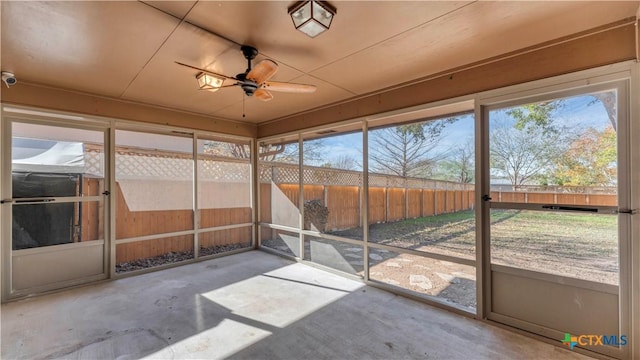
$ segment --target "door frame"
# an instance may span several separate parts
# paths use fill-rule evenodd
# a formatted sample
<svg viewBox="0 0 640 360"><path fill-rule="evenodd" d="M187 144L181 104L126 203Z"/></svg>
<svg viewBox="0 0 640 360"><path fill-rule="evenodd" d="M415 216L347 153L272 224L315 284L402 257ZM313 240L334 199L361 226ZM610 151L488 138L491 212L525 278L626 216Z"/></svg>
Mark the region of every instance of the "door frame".
<svg viewBox="0 0 640 360"><path fill-rule="evenodd" d="M639 174L637 168L632 167L632 161L638 158L640 146L632 144L630 139L639 135L640 126L633 124L638 122L638 105L630 100L637 98L639 79L638 64L627 62L570 74L479 94L476 100L476 201L478 205L477 220L478 225L476 243L478 266L478 318L499 322L514 327L547 336L551 339L558 339L541 326L521 321L512 321L492 312L490 244L490 203L482 198L490 193L489 168L489 111L492 109L591 92L614 87L619 90L618 103L618 184L619 194L618 208L638 209L638 200L632 200L632 194L637 194ZM619 310L620 332L628 336L628 345L608 355L623 357L638 353L638 311L640 307L637 303L640 298L638 280L634 275L640 269L637 240L639 232L637 216L619 215L619 255L620 263ZM594 353L576 348L577 351Z"/></svg>
<svg viewBox="0 0 640 360"><path fill-rule="evenodd" d="M2 149L2 155L0 159L0 194L2 199L12 199L12 163L11 159L12 147L12 123L18 123L60 127L103 132L104 174L104 187L106 191L110 191L110 154L109 150L110 126L110 121L56 112L42 111L23 107L2 105L0 124L0 137ZM92 244L58 245L69 249L95 246L99 245L102 249L102 273L81 278L56 282L24 289L13 290L13 261L11 211L13 205L7 203L0 205L0 228L2 256L0 262L2 289L2 302L36 293L42 293L97 281L109 278L110 256L110 196L102 195L104 208L103 215L103 238L100 243ZM58 250L57 245L55 249L47 247L32 249L25 249L28 253L41 254ZM72 200L68 197L63 197L60 202L68 202Z"/></svg>

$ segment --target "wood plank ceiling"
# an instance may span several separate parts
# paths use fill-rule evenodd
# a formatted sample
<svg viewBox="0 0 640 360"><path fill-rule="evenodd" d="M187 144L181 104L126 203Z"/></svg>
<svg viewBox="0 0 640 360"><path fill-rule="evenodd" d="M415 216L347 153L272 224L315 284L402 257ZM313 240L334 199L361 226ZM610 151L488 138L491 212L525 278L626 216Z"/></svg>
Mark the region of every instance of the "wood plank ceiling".
<svg viewBox="0 0 640 360"><path fill-rule="evenodd" d="M639 2L550 1L408 1L336 1L337 13L330 30L313 39L295 30L286 10L293 2L273 1L171 1L123 2L101 1L69 2L37 2L3 1L1 5L1 69L14 72L20 82L40 84L208 115L216 118L256 123L262 123L357 97L453 68L635 16ZM318 89L314 95L274 93L275 98L269 103L246 97L246 117L242 118L243 94L239 88L224 89L214 93L197 90L194 71L174 65L174 61L181 61L232 76L245 71L246 63L239 50L239 44L255 45L260 51L257 61L266 58L274 59L281 67L272 80L315 84Z"/></svg>

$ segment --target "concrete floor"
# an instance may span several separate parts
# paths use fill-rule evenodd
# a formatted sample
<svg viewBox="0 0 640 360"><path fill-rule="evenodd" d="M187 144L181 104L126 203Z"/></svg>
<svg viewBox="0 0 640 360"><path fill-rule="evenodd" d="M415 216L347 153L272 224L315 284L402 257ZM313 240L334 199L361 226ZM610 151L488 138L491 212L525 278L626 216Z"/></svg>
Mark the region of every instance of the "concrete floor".
<svg viewBox="0 0 640 360"><path fill-rule="evenodd" d="M510 359L519 358L571 359L586 358L578 354L402 297L311 267L258 251L236 255L6 304L1 307L1 359L125 359L148 358L185 359L189 358L290 359L391 359L409 358L432 359Z"/></svg>

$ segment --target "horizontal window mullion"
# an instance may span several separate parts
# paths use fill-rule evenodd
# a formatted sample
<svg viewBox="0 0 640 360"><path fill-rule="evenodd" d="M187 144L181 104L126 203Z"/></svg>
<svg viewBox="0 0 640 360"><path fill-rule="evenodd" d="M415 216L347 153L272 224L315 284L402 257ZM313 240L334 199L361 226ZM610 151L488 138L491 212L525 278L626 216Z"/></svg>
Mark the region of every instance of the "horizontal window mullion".
<svg viewBox="0 0 640 360"><path fill-rule="evenodd" d="M381 244L368 242L368 246L371 248L376 248L389 251L398 253L402 253L424 257L439 260L475 267L476 265L476 261L452 256L428 252L425 252L416 250L397 247Z"/></svg>
<svg viewBox="0 0 640 360"><path fill-rule="evenodd" d="M253 226L253 224L251 223L242 223L238 224L233 224L221 226L214 227L210 227L197 229L197 233L201 233L213 231L217 231L224 230L240 228L249 227Z"/></svg>
<svg viewBox="0 0 640 360"><path fill-rule="evenodd" d="M135 237L120 239L115 240L116 245L140 241L146 241L171 237L189 235L193 235L197 232L194 230L186 230L184 231L175 232L169 233L165 233Z"/></svg>

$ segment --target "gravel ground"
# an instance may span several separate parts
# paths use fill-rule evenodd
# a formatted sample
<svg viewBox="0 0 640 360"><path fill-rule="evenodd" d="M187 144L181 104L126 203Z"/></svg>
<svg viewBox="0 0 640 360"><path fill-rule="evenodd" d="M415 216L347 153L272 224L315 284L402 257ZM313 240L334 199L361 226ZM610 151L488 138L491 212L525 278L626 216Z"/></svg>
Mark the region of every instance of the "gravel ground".
<svg viewBox="0 0 640 360"><path fill-rule="evenodd" d="M194 257L193 251L187 251L183 252L172 252L153 257L135 260L136 261L127 262L116 265L116 273L122 273L154 267L172 263L175 263L195 258ZM200 248L199 256L205 256L232 251L248 247L248 244L230 244L228 245L224 245L205 248Z"/></svg>

